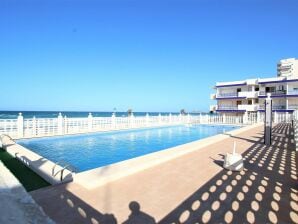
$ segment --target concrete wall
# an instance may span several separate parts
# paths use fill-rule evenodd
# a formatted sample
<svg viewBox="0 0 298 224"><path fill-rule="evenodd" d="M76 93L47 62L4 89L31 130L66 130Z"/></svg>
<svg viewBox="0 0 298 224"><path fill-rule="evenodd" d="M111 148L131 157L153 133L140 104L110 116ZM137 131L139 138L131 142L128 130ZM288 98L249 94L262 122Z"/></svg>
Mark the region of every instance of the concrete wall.
<svg viewBox="0 0 298 224"><path fill-rule="evenodd" d="M1 201L0 218L0 223L6 224L29 223L34 223L55 224L52 220L46 216L41 207L40 208L26 191L20 183L9 170L5 167L0 160L0 197Z"/></svg>

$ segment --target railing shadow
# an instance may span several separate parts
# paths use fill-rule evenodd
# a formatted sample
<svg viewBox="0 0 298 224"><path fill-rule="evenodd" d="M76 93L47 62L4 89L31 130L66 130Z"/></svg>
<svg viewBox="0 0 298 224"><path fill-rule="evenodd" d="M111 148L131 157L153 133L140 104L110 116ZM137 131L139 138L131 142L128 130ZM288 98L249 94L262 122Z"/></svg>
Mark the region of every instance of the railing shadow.
<svg viewBox="0 0 298 224"><path fill-rule="evenodd" d="M42 205L43 208L47 215L53 219L56 223L71 224L78 223L82 224L86 223L103 224L115 224L119 223L116 218L114 214L107 213L103 213L95 209L90 205L86 203L86 202L67 190L67 183L56 187L60 188L54 191L48 187L48 192L47 189L43 189L44 193L42 197L39 193L35 192L31 192L31 195L37 203ZM156 224L154 217L142 211L139 203L135 201L131 201L128 206L131 212L127 219L121 223L126 224ZM55 197L56 207L46 201L49 200L49 202L53 202L52 197Z"/></svg>
<svg viewBox="0 0 298 224"><path fill-rule="evenodd" d="M53 192L53 188L42 189L44 193L41 197L40 193L36 195L37 192L31 192L31 195L37 203L41 205L48 216L52 218L55 222L60 223L68 224L77 223L90 223L113 224L117 223L116 217L112 214L104 214L95 209L84 201L69 191L67 189L67 184L62 184L64 185L57 186ZM51 204L53 202L52 198L55 198L56 205L54 206ZM48 200L50 203L47 203Z"/></svg>
<svg viewBox="0 0 298 224"><path fill-rule="evenodd" d="M298 191L297 182L297 178L295 154L294 148L281 146L281 147L272 146L268 147L260 141L254 144L242 154L244 158L244 170L240 172L234 172L223 170L198 189L183 202L167 215L159 221L160 224L176 223L293 223L297 222L297 195ZM288 125L279 125L274 128L273 134L282 132L287 133L290 128ZM272 141L276 145L278 140ZM213 161L217 163L220 161Z"/></svg>
<svg viewBox="0 0 298 224"><path fill-rule="evenodd" d="M231 172L224 169L217 174L180 204L159 221L160 224L177 223L294 223L297 217L297 196L298 192L297 181L297 172L296 168L297 160L293 145L289 143L292 136L291 126L287 125L278 125L273 128L273 145L269 147L264 145L261 138L257 141L242 154L244 161L244 169L240 172ZM32 196L38 203L42 205L47 214L58 223L68 224L69 223L93 223L116 224L117 220L114 214L104 213L97 210L75 195L68 190L68 185L64 184L48 191L44 189L36 194L32 191ZM131 212L123 224L152 224L156 222L154 217L142 211L139 202L133 201L128 204ZM109 204L112 196L106 186L105 198L102 203L106 204L105 211L110 211ZM57 201L56 206L47 202ZM285 134L286 137L280 137L279 134ZM218 165L223 161L217 160ZM280 141L284 144L279 145Z"/></svg>

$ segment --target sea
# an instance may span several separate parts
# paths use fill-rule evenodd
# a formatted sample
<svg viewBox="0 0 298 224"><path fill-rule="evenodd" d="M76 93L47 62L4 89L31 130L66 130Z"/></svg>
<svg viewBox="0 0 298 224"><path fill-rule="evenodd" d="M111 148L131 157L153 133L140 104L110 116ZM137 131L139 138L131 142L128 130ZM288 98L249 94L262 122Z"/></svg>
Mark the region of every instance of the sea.
<svg viewBox="0 0 298 224"><path fill-rule="evenodd" d="M21 112L24 118L34 118L32 117L41 118L55 118L59 116L60 111L0 111L0 119L15 119L17 118L19 113ZM73 117L87 117L89 113L89 111L88 112L84 112L80 111L81 112L75 111L61 111L62 116ZM111 117L113 112L94 112L90 111L91 112L93 117ZM179 115L179 112L148 112L149 116L157 116L160 114L163 116L168 115L171 113L173 115ZM115 112L116 116L119 117L126 117L128 116L128 112ZM133 112L134 116L144 116L148 113L146 112ZM189 113L192 114L199 114L197 113Z"/></svg>

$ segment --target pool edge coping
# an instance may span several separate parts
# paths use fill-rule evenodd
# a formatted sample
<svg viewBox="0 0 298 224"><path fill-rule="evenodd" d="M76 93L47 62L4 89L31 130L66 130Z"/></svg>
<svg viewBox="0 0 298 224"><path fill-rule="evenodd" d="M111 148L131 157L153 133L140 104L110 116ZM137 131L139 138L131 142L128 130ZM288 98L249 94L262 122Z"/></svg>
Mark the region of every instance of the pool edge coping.
<svg viewBox="0 0 298 224"><path fill-rule="evenodd" d="M142 171L161 164L190 153L201 149L215 143L228 138L232 135L236 135L262 125L262 123L257 123L259 124L250 125L242 127L238 129L227 132L223 134L219 134L195 141L172 147L159 151L148 154L116 163L109 165L81 172L74 175L73 183L77 183L85 188L90 189L101 186L125 177Z"/></svg>
<svg viewBox="0 0 298 224"><path fill-rule="evenodd" d="M73 172L62 166L48 159L17 143L13 140L7 137L2 144L2 148L13 157L19 160L23 164L29 168L38 175L52 185L54 185L69 182L73 180ZM62 181L61 178L62 174L63 176Z"/></svg>

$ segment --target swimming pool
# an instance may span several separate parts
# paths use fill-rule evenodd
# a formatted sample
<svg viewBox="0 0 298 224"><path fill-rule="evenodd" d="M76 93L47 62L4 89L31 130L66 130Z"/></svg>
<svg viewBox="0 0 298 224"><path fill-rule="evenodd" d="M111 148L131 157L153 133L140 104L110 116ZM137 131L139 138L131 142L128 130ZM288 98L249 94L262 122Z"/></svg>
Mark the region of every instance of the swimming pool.
<svg viewBox="0 0 298 224"><path fill-rule="evenodd" d="M240 126L215 125L217 126L207 125L194 125L192 126L176 126L142 129L106 132L78 135L53 137L17 140L17 143L33 151L46 158L55 162L63 161L75 167L77 172L80 172L107 165L144 155L179 145L187 143L228 131L238 128Z"/></svg>

